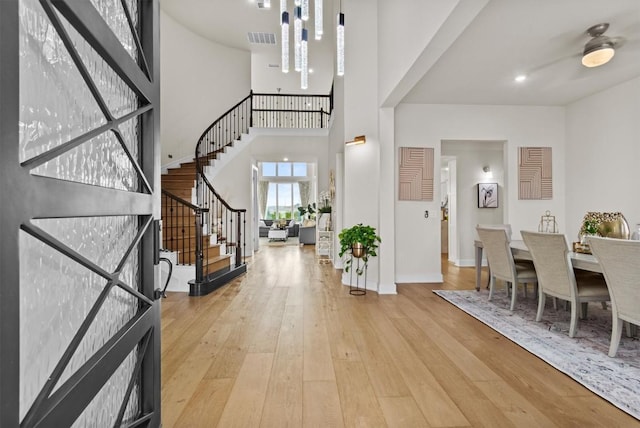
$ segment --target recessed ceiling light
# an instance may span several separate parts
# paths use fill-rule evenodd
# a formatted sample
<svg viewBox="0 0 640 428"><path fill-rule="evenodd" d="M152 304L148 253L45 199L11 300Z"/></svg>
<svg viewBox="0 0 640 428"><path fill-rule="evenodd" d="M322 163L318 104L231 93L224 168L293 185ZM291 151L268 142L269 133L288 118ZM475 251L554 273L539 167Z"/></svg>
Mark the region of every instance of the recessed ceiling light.
<svg viewBox="0 0 640 428"><path fill-rule="evenodd" d="M283 157L283 161L287 162L289 160L286 156L284 159Z"/></svg>
<svg viewBox="0 0 640 428"><path fill-rule="evenodd" d="M522 74L515 77L515 81L518 82L524 82L527 78L527 76Z"/></svg>
<svg viewBox="0 0 640 428"><path fill-rule="evenodd" d="M309 70L308 68L308 72L310 73L313 73L314 71L314 70L310 68Z"/></svg>

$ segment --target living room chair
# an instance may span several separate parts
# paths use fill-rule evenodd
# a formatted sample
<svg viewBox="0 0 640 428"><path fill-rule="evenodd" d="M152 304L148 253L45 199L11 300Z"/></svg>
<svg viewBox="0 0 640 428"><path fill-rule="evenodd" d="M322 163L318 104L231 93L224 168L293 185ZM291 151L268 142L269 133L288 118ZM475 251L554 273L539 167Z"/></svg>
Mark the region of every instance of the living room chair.
<svg viewBox="0 0 640 428"><path fill-rule="evenodd" d="M491 300L494 292L496 278L505 281L508 291L511 287L511 296L510 311L514 310L517 297L517 292L518 284L522 283L526 291L527 284L537 284L537 278L535 270L528 265L515 264L510 246L510 242L506 229L484 228L477 227L476 229L484 248L490 268L489 300Z"/></svg>
<svg viewBox="0 0 640 428"><path fill-rule="evenodd" d="M587 275L581 276L577 279L572 266L569 247L563 234L531 232L527 231L521 231L523 239L531 254L538 277L538 305L536 321L541 321L545 306L547 295L570 302L571 314L569 337L575 337L578 327L578 308L580 307L582 319L586 319L588 302L606 302L610 300L609 293L604 279L599 275Z"/></svg>
<svg viewBox="0 0 640 428"><path fill-rule="evenodd" d="M634 325L640 325L640 296L638 292L640 285L640 241L609 238L590 237L588 241L593 254L601 265L611 299L612 317L612 329L610 346L608 355L612 358L616 356L622 333L623 322L625 321Z"/></svg>
<svg viewBox="0 0 640 428"><path fill-rule="evenodd" d="M299 243L301 244L314 245L316 242L316 226L315 225L311 226L299 226Z"/></svg>

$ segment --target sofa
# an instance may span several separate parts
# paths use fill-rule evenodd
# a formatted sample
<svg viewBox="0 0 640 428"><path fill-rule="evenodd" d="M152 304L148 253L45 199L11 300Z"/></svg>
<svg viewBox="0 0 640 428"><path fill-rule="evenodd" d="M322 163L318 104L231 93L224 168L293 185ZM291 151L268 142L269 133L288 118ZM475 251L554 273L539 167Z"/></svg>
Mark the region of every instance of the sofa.
<svg viewBox="0 0 640 428"><path fill-rule="evenodd" d="M274 220L270 219L261 219L259 222L259 237L268 237L268 231L272 226ZM294 220L290 220L286 228L288 232L287 237L297 237L299 233L299 226Z"/></svg>
<svg viewBox="0 0 640 428"><path fill-rule="evenodd" d="M299 224L298 224L293 220L291 220L286 228L287 228L288 232L288 237L298 237L299 235Z"/></svg>
<svg viewBox="0 0 640 428"><path fill-rule="evenodd" d="M271 227L273 223L273 220L263 219L262 218L259 222L259 237L268 237L268 232Z"/></svg>
<svg viewBox="0 0 640 428"><path fill-rule="evenodd" d="M305 226L301 225L299 228L299 240L300 244L315 245L316 241L316 228L315 224L311 226Z"/></svg>

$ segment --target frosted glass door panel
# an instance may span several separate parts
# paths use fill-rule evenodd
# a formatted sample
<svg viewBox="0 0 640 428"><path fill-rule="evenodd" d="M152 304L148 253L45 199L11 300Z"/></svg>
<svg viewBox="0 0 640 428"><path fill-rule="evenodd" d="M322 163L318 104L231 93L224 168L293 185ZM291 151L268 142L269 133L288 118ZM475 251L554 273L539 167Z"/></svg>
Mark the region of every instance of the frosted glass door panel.
<svg viewBox="0 0 640 428"><path fill-rule="evenodd" d="M64 255L24 232L20 232L19 242L20 248L20 401L20 419L22 419L49 377L76 332L97 300L107 280L76 263Z"/></svg>
<svg viewBox="0 0 640 428"><path fill-rule="evenodd" d="M36 0L21 0L20 5L20 18L19 35L21 57L20 64L20 160L21 162L54 148L106 123L106 119L82 78L66 48L39 4Z"/></svg>

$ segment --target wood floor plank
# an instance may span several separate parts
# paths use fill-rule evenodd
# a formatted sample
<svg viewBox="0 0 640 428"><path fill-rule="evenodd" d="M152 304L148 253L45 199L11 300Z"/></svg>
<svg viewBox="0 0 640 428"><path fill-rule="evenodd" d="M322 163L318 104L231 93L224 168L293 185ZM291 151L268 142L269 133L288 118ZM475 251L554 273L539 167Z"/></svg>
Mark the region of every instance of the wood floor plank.
<svg viewBox="0 0 640 428"><path fill-rule="evenodd" d="M434 375L424 363L398 331L388 320L384 320L380 317L372 317L371 326L377 334L384 338L385 347L395 360L397 367L426 419L430 425L441 427L454 427L468 426L469 422L455 403L447 394Z"/></svg>
<svg viewBox="0 0 640 428"><path fill-rule="evenodd" d="M283 316L273 368L267 392L260 426L264 428L269 427L277 428L284 427L302 427L303 402L303 324L302 305L291 305L286 307Z"/></svg>
<svg viewBox="0 0 640 428"><path fill-rule="evenodd" d="M232 389L234 379L202 379L187 404L173 426L177 428L209 427L213 427L217 426ZM162 427L169 427L168 423L164 423Z"/></svg>
<svg viewBox="0 0 640 428"><path fill-rule="evenodd" d="M337 386L335 381L305 381L303 385L303 398L304 402L303 409L303 427L310 428L320 428L325 427L340 428L344 427L341 406Z"/></svg>
<svg viewBox="0 0 640 428"><path fill-rule="evenodd" d="M335 361L336 377L345 427L385 427L387 426L381 409L372 386L368 375L362 362L342 360Z"/></svg>
<svg viewBox="0 0 640 428"><path fill-rule="evenodd" d="M321 306L323 298L321 294L311 290L305 293L304 314L304 369L303 378L305 381L318 380L334 380L335 376L330 344L326 326L326 317Z"/></svg>
<svg viewBox="0 0 640 428"><path fill-rule="evenodd" d="M248 353L242 365L225 406L218 425L222 427L255 427L259 426L272 367L274 354L270 353Z"/></svg>
<svg viewBox="0 0 640 428"><path fill-rule="evenodd" d="M358 315L358 322L354 324L359 327L353 329L352 334L358 347L360 359L364 363L372 385L378 397L404 397L410 395L410 391L404 381L400 372L396 367L394 359L387 351L378 332L371 328L369 318L369 314L364 306L360 306L355 311Z"/></svg>
<svg viewBox="0 0 640 428"><path fill-rule="evenodd" d="M428 428L432 427L427 422L422 414L415 401L412 397L381 397L379 399L388 428L404 428L408 427L419 428Z"/></svg>

